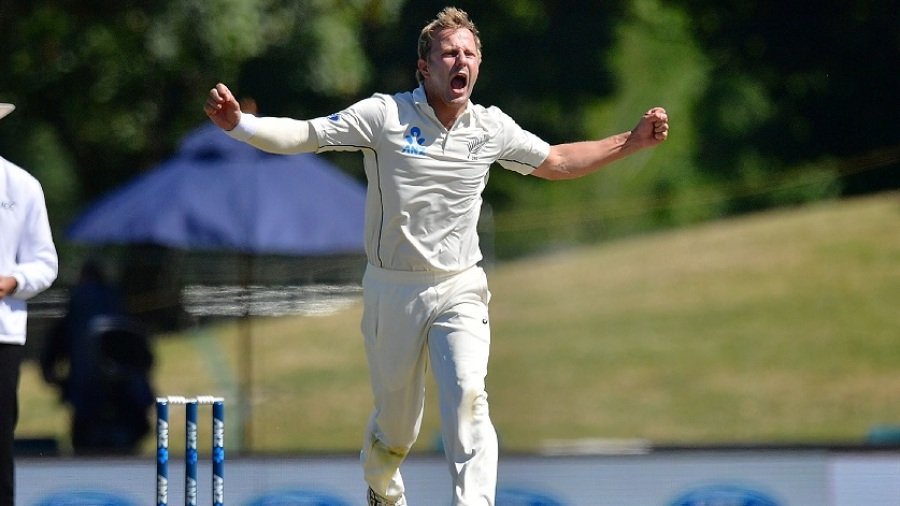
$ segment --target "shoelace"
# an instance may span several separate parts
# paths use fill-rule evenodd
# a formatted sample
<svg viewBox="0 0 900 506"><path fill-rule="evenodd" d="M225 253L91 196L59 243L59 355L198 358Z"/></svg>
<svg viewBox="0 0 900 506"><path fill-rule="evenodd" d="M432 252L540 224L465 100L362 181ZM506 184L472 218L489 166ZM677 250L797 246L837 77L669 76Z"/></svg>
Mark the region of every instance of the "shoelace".
<svg viewBox="0 0 900 506"><path fill-rule="evenodd" d="M388 500L378 495L369 487L367 496L368 506L394 506L397 504Z"/></svg>

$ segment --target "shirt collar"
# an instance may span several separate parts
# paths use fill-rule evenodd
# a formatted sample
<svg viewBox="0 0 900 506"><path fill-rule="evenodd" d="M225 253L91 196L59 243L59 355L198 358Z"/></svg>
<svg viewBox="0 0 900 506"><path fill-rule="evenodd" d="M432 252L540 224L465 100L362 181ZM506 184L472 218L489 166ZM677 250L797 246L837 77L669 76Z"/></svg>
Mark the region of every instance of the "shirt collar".
<svg viewBox="0 0 900 506"><path fill-rule="evenodd" d="M436 115L433 109L427 100L427 96L424 88L424 84L420 84L412 93L413 100L417 107L426 112L430 115L437 121ZM466 103L466 108L462 115L457 119L456 124L458 124L472 113L473 104L471 100Z"/></svg>
<svg viewBox="0 0 900 506"><path fill-rule="evenodd" d="M420 84L413 92L412 96L414 101L418 105L426 105L430 106L427 102L427 97L424 88L424 84Z"/></svg>

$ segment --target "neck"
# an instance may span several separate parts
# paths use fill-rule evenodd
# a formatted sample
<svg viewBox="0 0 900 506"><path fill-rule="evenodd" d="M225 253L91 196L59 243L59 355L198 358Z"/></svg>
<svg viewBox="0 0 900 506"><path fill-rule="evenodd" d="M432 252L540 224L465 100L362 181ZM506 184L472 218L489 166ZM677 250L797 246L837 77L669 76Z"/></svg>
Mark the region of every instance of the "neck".
<svg viewBox="0 0 900 506"><path fill-rule="evenodd" d="M462 115L466 108L466 104L459 105L446 103L432 98L426 89L426 96L428 104L429 104L434 112L436 117L441 124L449 130L458 118Z"/></svg>

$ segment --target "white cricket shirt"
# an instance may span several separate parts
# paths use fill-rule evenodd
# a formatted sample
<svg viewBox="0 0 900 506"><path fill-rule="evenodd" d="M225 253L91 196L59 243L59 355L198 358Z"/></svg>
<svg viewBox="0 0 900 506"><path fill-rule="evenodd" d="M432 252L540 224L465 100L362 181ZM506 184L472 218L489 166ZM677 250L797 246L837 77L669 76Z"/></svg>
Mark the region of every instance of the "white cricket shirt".
<svg viewBox="0 0 900 506"><path fill-rule="evenodd" d="M478 241L477 228L484 190L491 165L497 161L502 167L528 175L547 158L551 147L538 137L524 130L498 108L469 103L465 112L448 131L439 121L427 101L423 87L393 95L377 94L331 116L310 120L321 150L357 150L363 153L365 170L368 180L365 234L366 253L371 264L388 270L458 272L475 265L482 257Z"/></svg>
<svg viewBox="0 0 900 506"><path fill-rule="evenodd" d="M38 180L22 168L0 157L0 274L14 276L17 281L17 288L13 294L0 298L0 344L24 344L26 339L27 317L27 300L49 288L58 275L58 256L52 237L43 191Z"/></svg>

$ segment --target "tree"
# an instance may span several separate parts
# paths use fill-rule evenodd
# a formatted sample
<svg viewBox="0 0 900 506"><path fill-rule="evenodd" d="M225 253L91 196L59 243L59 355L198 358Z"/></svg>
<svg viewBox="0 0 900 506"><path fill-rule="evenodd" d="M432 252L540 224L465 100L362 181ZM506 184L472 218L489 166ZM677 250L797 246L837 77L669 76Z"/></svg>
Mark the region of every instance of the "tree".
<svg viewBox="0 0 900 506"><path fill-rule="evenodd" d="M298 96L344 96L357 93L367 80L369 67L358 38L352 35L365 19L376 23L388 16L399 2L375 1L342 2L339 7L325 1L295 2L288 0L198 0L164 1L36 0L29 2L0 1L0 66L0 100L15 102L19 109L13 119L15 128L4 129L0 144L6 156L36 172L44 182L65 195L54 192L47 199L58 201L57 218L64 219L79 204L92 199L168 156L186 131L205 121L201 108L205 91L218 81L237 83L242 70L251 61L269 55L286 58L289 80L279 79L276 84Z"/></svg>
<svg viewBox="0 0 900 506"><path fill-rule="evenodd" d="M900 82L900 6L895 0L866 0L817 2L676 0L692 17L695 34L713 63L715 79L708 88L696 114L704 120L699 128L704 147L700 161L706 171L724 180L748 176L754 170L773 175L792 167L834 159L845 160L834 164L839 176L844 176L844 192L850 193L899 188L900 135L887 118L900 108L897 92ZM883 161L860 166L860 155L874 155Z"/></svg>

